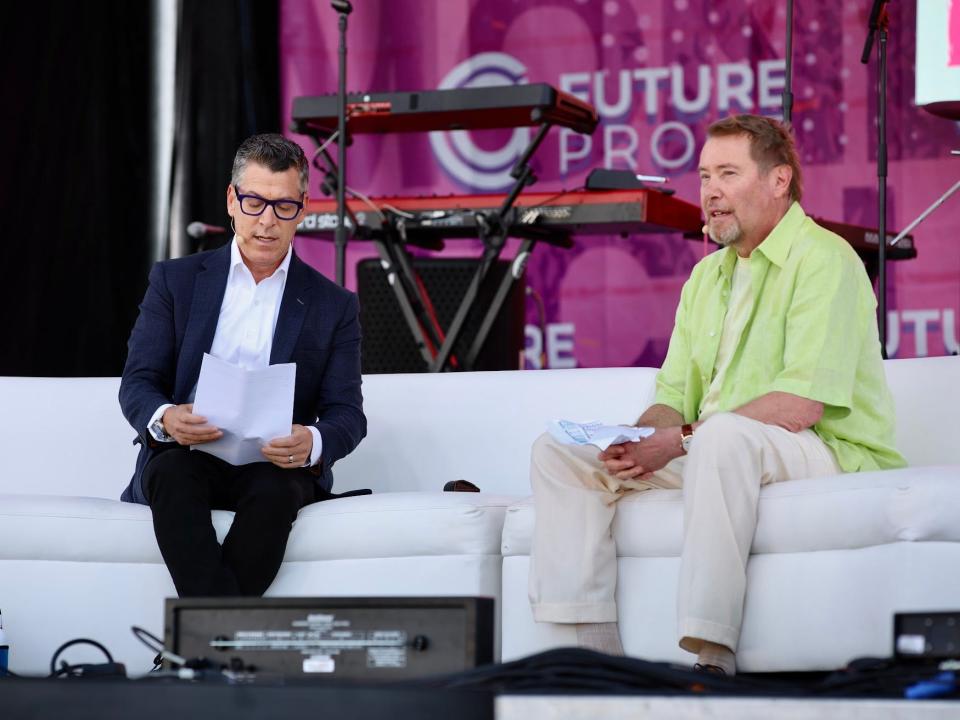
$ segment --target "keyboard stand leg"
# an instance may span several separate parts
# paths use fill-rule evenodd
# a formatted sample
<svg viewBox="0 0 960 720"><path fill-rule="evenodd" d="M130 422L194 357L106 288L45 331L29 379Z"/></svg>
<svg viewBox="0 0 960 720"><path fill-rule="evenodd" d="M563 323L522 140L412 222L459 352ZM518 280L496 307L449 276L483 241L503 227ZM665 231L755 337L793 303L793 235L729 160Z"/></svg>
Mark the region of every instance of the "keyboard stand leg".
<svg viewBox="0 0 960 720"><path fill-rule="evenodd" d="M403 317L410 330L418 350L428 368L433 361L435 344L431 346L424 331L424 326L419 320L408 295L402 275L403 271L402 263L395 256L406 252L401 248L392 248L390 242L374 238L374 244L381 259L388 283L393 290L398 302Z"/></svg>
<svg viewBox="0 0 960 720"><path fill-rule="evenodd" d="M466 367L473 368L483 347L491 329L498 316L501 309L516 281L522 276L529 256L536 242L528 238L523 240L519 249L510 267L501 280L496 293L487 309L482 322L474 338L464 362Z"/></svg>
<svg viewBox="0 0 960 720"><path fill-rule="evenodd" d="M551 123L546 122L540 125L534 138L521 156L511 172L515 182L498 211L490 214L481 232L481 238L484 243L484 250L478 267L470 283L438 353L429 367L430 372L439 372L447 369L448 359L477 300L480 288L490 269L501 253L507 238L508 216L513 210L514 202L524 188L534 183L536 179L529 164L529 160L540 145L551 127ZM459 369L472 370L476 358L473 351Z"/></svg>
<svg viewBox="0 0 960 720"><path fill-rule="evenodd" d="M410 255L402 243L395 241L392 245L395 262L399 272L399 277L403 284L414 314L431 345L431 362L444 339L442 329L437 318L430 314L428 308L432 307L425 289L421 284L417 273L412 264Z"/></svg>

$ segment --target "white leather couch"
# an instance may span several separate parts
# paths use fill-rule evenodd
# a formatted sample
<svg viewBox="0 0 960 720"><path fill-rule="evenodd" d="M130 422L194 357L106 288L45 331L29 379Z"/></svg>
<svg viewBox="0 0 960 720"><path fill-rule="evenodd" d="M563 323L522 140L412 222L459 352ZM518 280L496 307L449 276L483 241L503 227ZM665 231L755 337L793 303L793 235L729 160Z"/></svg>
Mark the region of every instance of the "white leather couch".
<svg viewBox="0 0 960 720"><path fill-rule="evenodd" d="M355 452L335 466L335 492L369 486L375 495L334 500L304 508L292 531L285 561L268 594L312 596L486 595L497 599L500 647L504 661L574 641L569 628L534 624L525 596L532 515L527 471L530 445L549 420L559 417L631 422L652 398L654 370L641 367L575 370L365 377L364 394L370 433ZM739 662L746 671L831 669L857 656L890 654L893 611L960 608L960 426L953 417L960 391L960 360L955 358L889 361L886 366L897 404L899 446L913 466L907 470L790 482L763 490ZM52 652L64 641L83 636L101 641L132 673L148 670L153 655L128 632L134 623L161 635L163 599L174 592L154 539L148 507L117 502L134 464L133 433L119 413L116 378L0 378L0 605L11 646L11 669L23 673L47 673ZM681 506L678 491L655 491L623 501L615 531L620 549L620 619L626 652L651 659L689 660L675 641L675 589L681 538ZM464 478L482 487L483 493L440 493L444 482ZM95 650L79 648L69 653L72 662L99 660ZM230 513L213 513L220 537L229 527Z"/></svg>

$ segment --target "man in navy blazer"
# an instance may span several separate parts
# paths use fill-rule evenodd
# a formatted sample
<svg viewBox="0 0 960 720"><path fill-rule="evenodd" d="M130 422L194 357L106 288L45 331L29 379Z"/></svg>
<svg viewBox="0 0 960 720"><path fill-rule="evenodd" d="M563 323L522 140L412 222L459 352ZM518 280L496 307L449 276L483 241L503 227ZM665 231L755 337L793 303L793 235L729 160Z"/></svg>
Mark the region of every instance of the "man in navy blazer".
<svg viewBox="0 0 960 720"><path fill-rule="evenodd" d="M180 596L262 595L279 571L291 525L302 506L329 496L333 464L353 450L367 432L361 397L360 333L357 296L335 285L296 257L291 244L306 203L309 166L301 148L278 134L249 137L238 149L226 198L236 237L224 248L155 264L131 337L119 395L122 411L135 430L141 447L133 477L120 499L150 505L159 547ZM221 431L191 411L202 359L204 352L249 369L290 362L297 363L291 435L273 439L262 450L264 461L235 467L211 454L190 449L221 437ZM234 522L221 547L211 524L210 509L235 510Z"/></svg>

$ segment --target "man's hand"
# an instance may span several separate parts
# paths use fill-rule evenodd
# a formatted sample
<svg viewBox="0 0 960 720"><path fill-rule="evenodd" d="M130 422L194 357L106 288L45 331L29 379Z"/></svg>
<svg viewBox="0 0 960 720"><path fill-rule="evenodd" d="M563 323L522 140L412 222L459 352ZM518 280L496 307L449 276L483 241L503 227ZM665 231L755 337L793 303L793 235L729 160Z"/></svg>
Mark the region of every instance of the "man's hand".
<svg viewBox="0 0 960 720"><path fill-rule="evenodd" d="M222 436L222 431L207 422L206 418L192 413L193 403L172 406L165 410L162 417L162 423L167 434L173 437L175 441L181 445L187 446L205 443L218 439Z"/></svg>
<svg viewBox="0 0 960 720"><path fill-rule="evenodd" d="M679 427L658 428L654 434L637 442L631 442L610 446L606 451L599 453L598 458L604 465L608 473L622 480L637 479L661 469L673 459L682 455Z"/></svg>
<svg viewBox="0 0 960 720"><path fill-rule="evenodd" d="M293 424L291 430L291 435L273 439L262 448L263 455L272 463L281 468L301 468L308 462L313 444L313 434L303 425Z"/></svg>

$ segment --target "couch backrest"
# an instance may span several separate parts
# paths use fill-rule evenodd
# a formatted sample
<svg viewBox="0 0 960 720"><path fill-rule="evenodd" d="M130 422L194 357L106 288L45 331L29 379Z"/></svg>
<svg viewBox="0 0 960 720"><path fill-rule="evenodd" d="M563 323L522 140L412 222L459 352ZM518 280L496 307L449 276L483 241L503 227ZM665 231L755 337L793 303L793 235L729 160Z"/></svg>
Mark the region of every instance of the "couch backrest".
<svg viewBox="0 0 960 720"><path fill-rule="evenodd" d="M132 444L135 434L121 413L118 402L119 378L56 378L0 377L0 493L75 495L117 499L132 475L138 448Z"/></svg>
<svg viewBox="0 0 960 720"><path fill-rule="evenodd" d="M897 447L911 465L929 465L960 464L960 423L957 416L960 409L960 356L935 357L884 361L887 378L895 404L897 416L896 427Z"/></svg>
<svg viewBox="0 0 960 720"><path fill-rule="evenodd" d="M369 432L358 450L335 466L336 490L370 487L379 491L438 490L449 480L464 478L478 485L487 493L528 494L527 469L530 445L552 418L630 423L653 398L654 368L591 369L365 376L363 389ZM118 497L132 473L137 448L131 444L134 434L120 412L117 400L119 378L40 378L0 377L0 492ZM889 360L884 365L897 408L897 444L912 465L960 464L960 424L954 417L960 395L960 357Z"/></svg>
<svg viewBox="0 0 960 720"><path fill-rule="evenodd" d="M336 491L365 487L379 491L440 490L446 481L464 477L492 493L526 494L529 448L548 420L560 417L631 422L651 398L655 370L644 368L599 369L365 376L363 388L369 433L356 452L335 466ZM118 498L133 472L138 446L131 445L135 434L121 414L117 398L120 378L50 378L0 377L0 439L0 493L50 494Z"/></svg>
<svg viewBox="0 0 960 720"><path fill-rule="evenodd" d="M530 445L552 418L632 423L653 398L655 368L606 368L596 369L497 372L432 375L376 375L364 377L364 395L369 431L359 450L335 467L336 486L339 490L366 487L385 490L437 490L448 480L464 478L492 493L529 494L528 467ZM897 410L897 446L911 465L960 464L960 423L952 418L960 392L960 357L938 357L885 361L885 368Z"/></svg>
<svg viewBox="0 0 960 720"><path fill-rule="evenodd" d="M336 489L367 487L385 490L440 490L447 481L466 478L486 492L527 495L529 491L528 468L530 447L549 421L557 418L632 423L652 398L655 370L647 368L592 369L389 375L372 375L364 378L365 412L368 418L368 435L357 452L338 463L334 470Z"/></svg>

